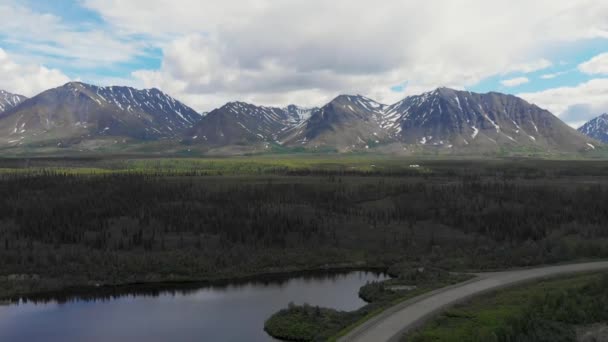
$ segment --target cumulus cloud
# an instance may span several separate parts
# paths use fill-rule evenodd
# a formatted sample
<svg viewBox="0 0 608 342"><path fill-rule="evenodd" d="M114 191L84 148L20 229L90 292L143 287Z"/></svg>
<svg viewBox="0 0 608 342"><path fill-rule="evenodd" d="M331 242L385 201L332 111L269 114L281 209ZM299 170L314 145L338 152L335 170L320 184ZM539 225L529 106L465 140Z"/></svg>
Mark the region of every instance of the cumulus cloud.
<svg viewBox="0 0 608 342"><path fill-rule="evenodd" d="M565 112L560 115L560 118L564 121L570 123L572 127L577 128L581 127L585 123L591 120L599 115L599 113L596 113L591 105L587 104L574 104L569 107Z"/></svg>
<svg viewBox="0 0 608 342"><path fill-rule="evenodd" d="M560 72L552 73L541 75L541 79L547 80L552 79L554 79L558 77L567 73L565 70L564 72Z"/></svg>
<svg viewBox="0 0 608 342"><path fill-rule="evenodd" d="M577 127L581 125L586 121L602 113L608 112L608 78L601 78L588 81L577 86L569 87L561 87L538 92L518 94L523 98L544 108L554 113L573 127Z"/></svg>
<svg viewBox="0 0 608 342"><path fill-rule="evenodd" d="M604 75L608 74L608 53L604 53L594 57L588 61L585 62L579 65L578 68L581 72L592 75L599 74L604 74Z"/></svg>
<svg viewBox="0 0 608 342"><path fill-rule="evenodd" d="M318 104L339 93L360 92L384 102L393 102L408 94L431 89L438 86L469 87L490 76L532 72L550 67L552 63L543 54L555 44L608 36L608 2L601 0L524 0L502 1L475 0L451 1L393 0L374 2L362 0L291 0L287 1L257 0L247 1L225 0L220 3L211 0L141 0L83 0L84 5L100 13L105 20L122 32L150 37L164 50L164 58L161 70L143 70L133 74L149 86L158 86L179 97L195 99L198 109L207 109L221 103L222 99L256 100L263 104L283 104L287 101L298 100L306 104ZM409 86L402 92L391 91L391 87L406 82Z"/></svg>
<svg viewBox="0 0 608 342"><path fill-rule="evenodd" d="M548 60L543 58L538 60L525 63L517 64L514 65L509 68L506 73L515 72L527 73L531 73L537 71L546 69L552 66L554 64Z"/></svg>
<svg viewBox="0 0 608 342"><path fill-rule="evenodd" d="M0 89L27 96L32 96L44 90L64 84L68 82L69 78L60 71L55 69L49 69L43 66L34 64L19 64L13 61L9 55L4 50L0 48Z"/></svg>
<svg viewBox="0 0 608 342"><path fill-rule="evenodd" d="M516 78L515 78L503 80L500 82L503 86L510 87L514 87L525 84L530 82L530 80L526 77L518 77Z"/></svg>
<svg viewBox="0 0 608 342"><path fill-rule="evenodd" d="M78 26L70 25L61 18L51 14L38 12L24 5L22 1L10 0L5 0L0 3L0 35L4 36L3 42L9 45L14 46L23 54L27 54L32 62L44 63L50 61L72 67L76 66L93 68L103 66L110 66L115 63L126 62L137 56L145 55L148 45L127 35L121 35L118 31L110 29L105 30L101 28L84 25Z"/></svg>

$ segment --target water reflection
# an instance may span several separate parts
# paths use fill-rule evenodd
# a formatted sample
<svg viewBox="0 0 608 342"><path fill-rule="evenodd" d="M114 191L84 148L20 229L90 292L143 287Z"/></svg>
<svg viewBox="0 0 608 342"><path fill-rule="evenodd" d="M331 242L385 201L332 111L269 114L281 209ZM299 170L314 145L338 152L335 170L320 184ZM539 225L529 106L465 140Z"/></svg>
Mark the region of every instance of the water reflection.
<svg viewBox="0 0 608 342"><path fill-rule="evenodd" d="M226 282L219 284L188 284L156 286L143 285L114 288L83 289L68 293L57 293L50 296L34 296L20 299L12 305L0 307L0 341L63 341L180 341L270 341L269 337L263 332L263 322L273 313L291 303L318 305L343 310L354 310L365 304L357 295L359 287L369 281L385 279L385 275L368 272L350 272L346 273L321 273L267 277L237 282Z"/></svg>

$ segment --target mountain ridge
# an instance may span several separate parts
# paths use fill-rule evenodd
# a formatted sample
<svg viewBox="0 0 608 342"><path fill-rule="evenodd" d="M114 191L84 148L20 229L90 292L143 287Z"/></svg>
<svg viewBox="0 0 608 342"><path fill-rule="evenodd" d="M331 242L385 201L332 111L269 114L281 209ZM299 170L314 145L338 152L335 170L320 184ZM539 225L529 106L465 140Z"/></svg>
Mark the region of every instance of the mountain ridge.
<svg viewBox="0 0 608 342"><path fill-rule="evenodd" d="M200 114L157 89L138 90L133 88L120 86L100 87L79 82L69 82L62 86L50 89L22 102L13 108L3 113L0 123L0 138L9 144L40 143L56 142L63 146L94 138L113 137L126 139L151 140L180 136L182 130L190 127L200 119Z"/></svg>
<svg viewBox="0 0 608 342"><path fill-rule="evenodd" d="M293 105L282 107L259 106L235 100L202 115L156 88L139 90L122 86L100 87L78 82L71 82L59 87L50 89L30 99L26 99L0 116L0 143L16 146L48 140L62 145L83 144L91 140L107 139L126 143L133 139L138 141L169 140L174 151L183 148L205 151L221 149L228 152L231 146L237 146L240 151L264 151L274 147L349 152L373 150L382 153L413 153L426 151L436 153L494 153L507 150L541 152L584 152L595 148L598 142L573 129L549 112L516 96L496 92L478 93L442 87L419 95L408 96L393 104L387 105L361 95L339 95L323 106L310 108ZM84 148L96 148L95 144L89 144Z"/></svg>
<svg viewBox="0 0 608 342"><path fill-rule="evenodd" d="M588 143L587 139L549 112L516 96L494 92L480 93L443 88L439 88L433 91L409 97L389 107L387 113L398 117L395 121L400 122L399 132L402 142L407 144L451 147L474 147L480 150L493 150L497 147L506 146L517 148L536 148L574 151L583 147Z"/></svg>
<svg viewBox="0 0 608 342"><path fill-rule="evenodd" d="M391 150L426 149L472 149L479 152L490 152L505 148L554 151L577 151L595 148L591 140L580 134L549 112L516 96L494 92L484 94L445 88L438 88L432 91L407 97L391 105L384 105L362 96L340 95L313 115L305 128L300 126L299 131L283 140L286 145L304 145L316 148L323 146L333 146L342 152L386 146Z"/></svg>
<svg viewBox="0 0 608 342"><path fill-rule="evenodd" d="M293 129L282 136L282 143L288 145L308 145L316 148L329 145L345 152L357 149L369 149L370 142L379 143L388 139L388 135L381 126L383 112L386 105L377 102L361 95L339 95L327 104L314 112L305 124Z"/></svg>
<svg viewBox="0 0 608 342"><path fill-rule="evenodd" d="M15 94L2 90L0 90L0 115L6 111L7 111L15 107L24 101L27 100L27 97L21 95Z"/></svg>
<svg viewBox="0 0 608 342"><path fill-rule="evenodd" d="M308 119L315 108L308 108L291 105L284 107L274 107L258 106L245 102L230 102L219 108L213 110L206 114L199 122L186 132L185 141L190 144L204 144L215 146L230 144L251 144L272 142L277 143L280 135L287 130L300 124Z"/></svg>
<svg viewBox="0 0 608 342"><path fill-rule="evenodd" d="M608 143L608 113L604 113L586 123L577 130L583 134L604 143Z"/></svg>

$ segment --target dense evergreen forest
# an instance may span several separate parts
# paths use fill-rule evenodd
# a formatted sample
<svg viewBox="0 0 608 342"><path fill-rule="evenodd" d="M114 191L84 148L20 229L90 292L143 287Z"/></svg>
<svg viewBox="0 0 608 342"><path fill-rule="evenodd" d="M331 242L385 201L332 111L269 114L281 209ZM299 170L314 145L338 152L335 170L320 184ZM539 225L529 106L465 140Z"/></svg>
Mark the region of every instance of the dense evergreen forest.
<svg viewBox="0 0 608 342"><path fill-rule="evenodd" d="M608 257L608 166L602 162L588 162L587 166L565 162L495 166L479 165L474 162L429 164L413 170L405 162L391 161L397 168L348 169L268 168L261 172L235 172L223 175L189 168L184 172L131 171L127 172L88 172L51 168L3 169L0 178L0 298L22 293L60 289L67 286L217 279L286 271L331 268L389 267L405 260L450 270L487 269L557 262L576 259Z"/></svg>

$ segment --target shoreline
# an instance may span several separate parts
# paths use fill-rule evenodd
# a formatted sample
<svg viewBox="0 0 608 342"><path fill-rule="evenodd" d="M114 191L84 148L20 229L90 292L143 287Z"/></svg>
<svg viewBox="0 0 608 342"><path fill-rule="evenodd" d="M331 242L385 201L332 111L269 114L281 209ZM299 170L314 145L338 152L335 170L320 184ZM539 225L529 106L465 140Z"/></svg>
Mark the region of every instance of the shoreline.
<svg viewBox="0 0 608 342"><path fill-rule="evenodd" d="M388 275L386 267L353 265L349 266L343 265L315 268L290 269L213 278L193 278L189 280L165 280L157 281L119 282L111 284L89 285L68 285L57 289L26 292L10 295L0 294L0 305L12 305L22 300L31 301L37 301L68 300L90 296L139 294L154 292L182 291L186 292L208 287L223 287L256 283L281 283L294 278L305 277L320 277L331 275L347 274L353 272L368 272ZM41 278L36 282L44 282L46 278Z"/></svg>

